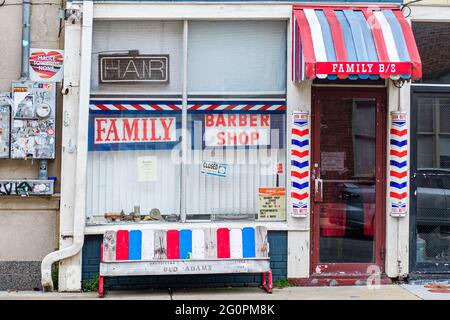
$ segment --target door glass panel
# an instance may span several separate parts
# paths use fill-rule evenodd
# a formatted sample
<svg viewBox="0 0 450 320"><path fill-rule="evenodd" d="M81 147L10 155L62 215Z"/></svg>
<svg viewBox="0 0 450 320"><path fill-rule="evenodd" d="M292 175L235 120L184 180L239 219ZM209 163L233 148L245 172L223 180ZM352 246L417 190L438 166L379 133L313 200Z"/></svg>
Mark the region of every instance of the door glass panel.
<svg viewBox="0 0 450 320"><path fill-rule="evenodd" d="M417 145L418 147L418 152L418 167L421 168L429 168L434 166L433 136L431 135L418 135Z"/></svg>
<svg viewBox="0 0 450 320"><path fill-rule="evenodd" d="M440 132L443 133L449 133L450 135L450 98L446 98L448 99L439 99L440 105Z"/></svg>
<svg viewBox="0 0 450 320"><path fill-rule="evenodd" d="M433 128L434 127L433 114L434 113L430 112L430 108L432 108L433 103L433 99L431 98L419 98L418 117L418 131L423 133L424 132L430 133L434 131Z"/></svg>
<svg viewBox="0 0 450 320"><path fill-rule="evenodd" d="M320 263L366 263L374 261L375 207L375 166L376 144L376 106L375 99L322 98L320 102L321 107L320 124L320 177L323 181L322 202L318 203L320 215Z"/></svg>
<svg viewBox="0 0 450 320"><path fill-rule="evenodd" d="M437 271L441 270L448 271L448 264L450 260L450 134L450 99L448 94L433 94L433 98L425 97L418 97L417 112L413 114L418 117L417 122L419 126L417 136L417 169L415 173L416 215L416 255L416 266L421 269L432 268ZM434 119L438 125L434 126L430 133L424 134L420 124L424 122L424 119Z"/></svg>

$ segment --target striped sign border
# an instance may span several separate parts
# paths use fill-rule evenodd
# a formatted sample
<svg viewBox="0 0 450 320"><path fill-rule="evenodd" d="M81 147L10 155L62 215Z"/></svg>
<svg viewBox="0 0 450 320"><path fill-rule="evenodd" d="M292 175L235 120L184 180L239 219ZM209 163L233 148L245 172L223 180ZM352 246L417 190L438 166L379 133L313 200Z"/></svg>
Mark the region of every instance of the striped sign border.
<svg viewBox="0 0 450 320"><path fill-rule="evenodd" d="M401 217L406 216L407 212L408 190L408 141L407 122L406 120L407 116L406 112L394 111L391 114L390 145L389 156L389 176L390 180L389 185L390 215L394 217Z"/></svg>
<svg viewBox="0 0 450 320"><path fill-rule="evenodd" d="M188 103L188 112L215 112L219 111L242 112L282 112L286 110L286 105L285 101L264 101L226 102L211 101L205 102L206 101L196 102L195 101ZM92 111L159 111L180 112L182 109L182 102L170 103L157 102L153 103L149 102L134 101L107 101L91 100L89 109Z"/></svg>
<svg viewBox="0 0 450 320"><path fill-rule="evenodd" d="M310 194L309 186L310 168L309 164L310 144L309 112L305 111L294 111L292 116L291 139L291 163L290 167L291 177L291 215L294 217L306 217L310 212L309 208Z"/></svg>

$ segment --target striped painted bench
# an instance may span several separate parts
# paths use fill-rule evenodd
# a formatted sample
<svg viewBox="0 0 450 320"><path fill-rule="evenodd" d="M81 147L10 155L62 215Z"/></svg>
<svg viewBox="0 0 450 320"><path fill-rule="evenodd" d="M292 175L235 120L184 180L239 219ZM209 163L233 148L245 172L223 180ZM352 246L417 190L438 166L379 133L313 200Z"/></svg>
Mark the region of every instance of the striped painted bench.
<svg viewBox="0 0 450 320"><path fill-rule="evenodd" d="M270 267L269 250L266 227L259 226L257 227L231 228L214 228L171 230L152 230L148 229L108 231L104 233L101 252L98 293L100 298L104 296L104 277L152 275L211 274L240 273L262 273L262 286L268 293L272 292L272 272Z"/></svg>

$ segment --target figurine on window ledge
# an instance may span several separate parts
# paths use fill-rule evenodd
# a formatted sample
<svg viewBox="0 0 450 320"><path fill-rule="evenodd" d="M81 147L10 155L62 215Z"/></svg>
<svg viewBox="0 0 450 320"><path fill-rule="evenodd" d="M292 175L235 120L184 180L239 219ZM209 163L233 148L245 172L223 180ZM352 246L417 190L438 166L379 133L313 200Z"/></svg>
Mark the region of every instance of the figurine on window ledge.
<svg viewBox="0 0 450 320"><path fill-rule="evenodd" d="M164 220L161 215L160 210L156 208L153 208L148 215L144 217L143 221L164 221Z"/></svg>

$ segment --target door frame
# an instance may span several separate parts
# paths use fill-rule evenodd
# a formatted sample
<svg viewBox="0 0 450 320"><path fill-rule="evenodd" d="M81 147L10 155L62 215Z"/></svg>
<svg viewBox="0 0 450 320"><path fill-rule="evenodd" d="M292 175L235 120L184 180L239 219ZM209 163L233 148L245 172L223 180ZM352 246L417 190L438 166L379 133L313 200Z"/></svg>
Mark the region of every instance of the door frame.
<svg viewBox="0 0 450 320"><path fill-rule="evenodd" d="M375 261L372 263L319 263L320 231L320 214L316 214L316 207L313 196L311 199L311 211L312 215L310 228L311 256L310 262L311 276L316 277L334 277L367 276L367 268L372 265L378 265L381 273L384 273L385 267L386 214L386 193L387 167L386 163L387 159L387 117L388 113L387 98L387 88L372 88L364 87L360 88L352 87L345 88L327 87L312 87L311 114L311 133L312 137L311 170L313 170L313 165L315 159L320 159L320 137L317 130L320 128L320 116L316 115L321 112L318 102L320 97L376 98L376 119L377 123L376 130L376 147L382 151L376 153L376 203L375 255ZM311 173L311 185L310 194L315 194L313 189L314 183L313 176ZM326 265L326 269L320 267Z"/></svg>
<svg viewBox="0 0 450 320"><path fill-rule="evenodd" d="M418 112L418 100L419 96L425 96L434 97L441 94L450 94L450 85L446 86L418 85L411 85L411 111L410 146L411 146L410 159L410 210L410 229L409 235L410 239L409 243L410 247L409 262L409 274L411 278L417 277L421 275L434 275L438 276L441 275L447 279L450 273L447 266L436 266L436 263L428 263L424 262L419 265L417 263L416 239L417 235L416 229L417 219L417 198L415 193L417 186L414 173L417 172L417 149L417 140L418 124L417 120ZM444 268L447 268L448 272L445 272Z"/></svg>

